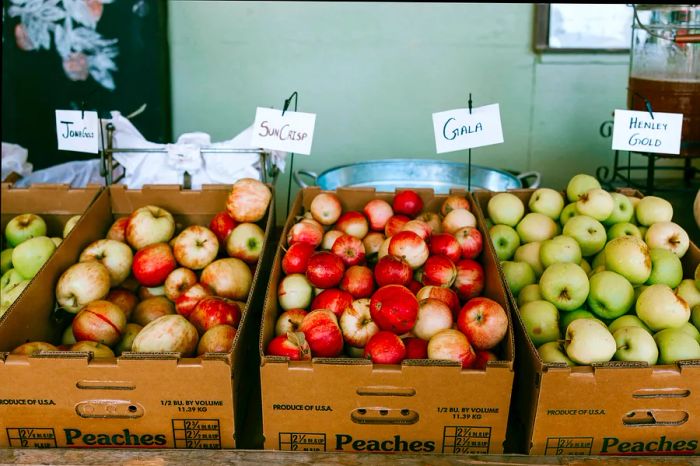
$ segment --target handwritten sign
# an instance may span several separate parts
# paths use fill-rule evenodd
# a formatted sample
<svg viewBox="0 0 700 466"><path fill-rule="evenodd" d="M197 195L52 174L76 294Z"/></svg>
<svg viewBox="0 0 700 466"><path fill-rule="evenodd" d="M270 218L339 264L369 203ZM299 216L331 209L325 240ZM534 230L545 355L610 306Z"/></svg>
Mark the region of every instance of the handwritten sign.
<svg viewBox="0 0 700 466"><path fill-rule="evenodd" d="M316 114L288 111L282 115L282 110L258 107L253 128L251 145L267 149L310 155L316 116Z"/></svg>
<svg viewBox="0 0 700 466"><path fill-rule="evenodd" d="M450 110L437 113L433 113L433 122L437 153L442 153L489 145L503 143L503 136L500 115L499 104L494 104L472 109L471 113L465 108Z"/></svg>
<svg viewBox="0 0 700 466"><path fill-rule="evenodd" d="M99 139L99 122L97 112L93 111L56 110L56 126L58 145L59 150L90 153L98 153Z"/></svg>
<svg viewBox="0 0 700 466"><path fill-rule="evenodd" d="M666 113L654 112L653 116L648 112L641 111L615 110L612 144L612 150L619 150L673 154L679 154L680 150L683 115L676 113Z"/></svg>

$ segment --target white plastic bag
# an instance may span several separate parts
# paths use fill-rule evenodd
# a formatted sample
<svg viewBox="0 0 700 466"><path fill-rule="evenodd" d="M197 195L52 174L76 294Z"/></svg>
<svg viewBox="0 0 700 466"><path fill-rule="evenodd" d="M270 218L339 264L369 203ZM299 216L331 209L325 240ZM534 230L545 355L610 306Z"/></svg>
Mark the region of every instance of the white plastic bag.
<svg viewBox="0 0 700 466"><path fill-rule="evenodd" d="M105 185L104 179L100 174L100 159L92 159L84 161L76 161L68 162L36 171L17 181L15 185L19 187L27 187L34 183L52 183L69 184L74 188L79 188L87 186L89 184Z"/></svg>
<svg viewBox="0 0 700 466"><path fill-rule="evenodd" d="M14 172L23 177L29 175L32 171L33 167L32 164L27 162L28 158L28 150L20 145L2 142L1 170L0 181L5 179L13 172Z"/></svg>

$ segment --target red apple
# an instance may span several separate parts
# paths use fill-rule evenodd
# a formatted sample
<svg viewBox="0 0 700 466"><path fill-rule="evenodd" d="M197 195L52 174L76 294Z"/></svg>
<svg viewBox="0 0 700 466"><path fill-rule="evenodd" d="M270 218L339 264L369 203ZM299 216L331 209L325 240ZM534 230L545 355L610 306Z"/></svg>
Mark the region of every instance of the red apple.
<svg viewBox="0 0 700 466"><path fill-rule="evenodd" d="M463 259L456 263L457 271L457 275L453 287L457 293L461 300L465 301L480 295L483 290L485 278L483 268L479 262L471 259Z"/></svg>
<svg viewBox="0 0 700 466"><path fill-rule="evenodd" d="M430 225L422 220L416 219L412 219L404 224L400 231L411 231L415 233L419 236L426 242L432 233L432 229Z"/></svg>
<svg viewBox="0 0 700 466"><path fill-rule="evenodd" d="M340 200L336 194L329 192L322 192L315 196L311 202L309 209L314 219L323 225L330 225L336 222L342 213L342 206Z"/></svg>
<svg viewBox="0 0 700 466"><path fill-rule="evenodd" d="M252 283L253 274L247 264L238 258L226 258L217 260L206 266L201 275L200 282L211 287L216 295L235 300L240 300L245 301L248 296Z"/></svg>
<svg viewBox="0 0 700 466"><path fill-rule="evenodd" d="M457 273L457 269L454 263L447 257L443 255L433 255L428 258L422 268L422 284L426 286L438 286L447 288L451 287L455 281Z"/></svg>
<svg viewBox="0 0 700 466"><path fill-rule="evenodd" d="M279 305L283 309L287 310L297 308L301 308L306 309L311 303L314 291L312 285L304 274L291 274L284 277L279 283L277 292Z"/></svg>
<svg viewBox="0 0 700 466"><path fill-rule="evenodd" d="M217 237L220 247L226 244L226 240L233 229L238 224L225 210L217 213L210 222L209 228Z"/></svg>
<svg viewBox="0 0 700 466"><path fill-rule="evenodd" d="M138 302L138 299L135 293L123 288L113 288L104 299L113 303L120 307L124 313L127 320L128 321L134 309Z"/></svg>
<svg viewBox="0 0 700 466"><path fill-rule="evenodd" d="M249 264L253 264L257 262L263 251L264 241L264 231L261 227L254 223L243 222L237 225L232 231L227 239L225 248L227 253L230 257L238 258Z"/></svg>
<svg viewBox="0 0 700 466"><path fill-rule="evenodd" d="M345 234L341 231L337 230L329 230L324 233L320 248L324 250L330 251L332 249L333 245L337 239Z"/></svg>
<svg viewBox="0 0 700 466"><path fill-rule="evenodd" d="M134 254L132 269L133 274L142 286L153 287L163 285L168 275L177 267L177 263L170 246L166 243L162 242L150 244L139 250Z"/></svg>
<svg viewBox="0 0 700 466"><path fill-rule="evenodd" d="M357 211L347 211L340 216L335 224L335 229L341 231L346 234L353 236L361 240L368 233L369 225L367 220L363 214Z"/></svg>
<svg viewBox="0 0 700 466"><path fill-rule="evenodd" d="M496 346L503 338L507 331L508 325L508 321L506 313L502 306L495 301L485 297L476 297L469 300L462 308L459 314L457 322L457 326L460 331L465 334L475 349L482 350L490 349Z"/></svg>
<svg viewBox="0 0 700 466"><path fill-rule="evenodd" d="M414 278L405 286L415 295L423 286L422 283Z"/></svg>
<svg viewBox="0 0 700 466"><path fill-rule="evenodd" d="M14 348L11 352L11 354L18 355L32 355L38 353L42 351L59 351L59 348L54 345L47 342L39 341L31 341L20 345Z"/></svg>
<svg viewBox="0 0 700 466"><path fill-rule="evenodd" d="M129 220L129 216L119 218L113 222L108 231L106 235L106 239L116 240L121 242L126 243L126 230Z"/></svg>
<svg viewBox="0 0 700 466"><path fill-rule="evenodd" d="M461 257L461 246L456 237L449 233L438 233L431 236L429 240L429 250L431 255L435 255L439 254L447 257L454 262L457 262Z"/></svg>
<svg viewBox="0 0 700 466"><path fill-rule="evenodd" d="M289 332L297 332L303 319L308 313L305 309L294 308L283 312L278 316L275 327L275 335L285 335Z"/></svg>
<svg viewBox="0 0 700 466"><path fill-rule="evenodd" d="M369 267L358 265L353 265L346 270L341 281L339 286L341 290L348 291L354 299L365 298L370 297L375 288L374 283L373 272Z"/></svg>
<svg viewBox="0 0 700 466"><path fill-rule="evenodd" d="M300 326L300 330L304 335L310 347L313 356L324 357L337 357L342 353L344 341L336 316L333 312L327 309L318 309L310 312L305 316Z"/></svg>
<svg viewBox="0 0 700 466"><path fill-rule="evenodd" d="M240 178L233 184L232 189L226 201L226 210L236 222L256 222L260 220L264 217L272 197L272 191L262 182L253 178Z"/></svg>
<svg viewBox="0 0 700 466"><path fill-rule="evenodd" d="M400 364L406 356L406 349L404 343L398 335L389 331L379 331L369 339L365 347L364 353L364 357L371 360L376 364Z"/></svg>
<svg viewBox="0 0 700 466"><path fill-rule="evenodd" d="M427 350L428 341L415 337L404 337L403 341L406 348L406 354L405 359L428 359Z"/></svg>
<svg viewBox="0 0 700 466"><path fill-rule="evenodd" d="M318 222L312 219L303 219L291 226L287 235L287 244L291 245L298 242L302 242L310 244L315 248L321 244L324 236L324 230L322 225Z"/></svg>
<svg viewBox="0 0 700 466"><path fill-rule="evenodd" d="M131 322L144 326L156 319L165 315L170 315L176 313L175 305L164 296L159 296L146 299L137 304L131 316Z"/></svg>
<svg viewBox="0 0 700 466"><path fill-rule="evenodd" d="M413 190L408 189L397 192L393 200L392 208L396 214L405 215L411 218L415 217L423 210L423 202L419 195Z"/></svg>
<svg viewBox="0 0 700 466"><path fill-rule="evenodd" d="M475 350L476 354L475 360L472 366L472 368L480 370L485 370L489 361L495 361L499 359L493 352L486 350Z"/></svg>
<svg viewBox="0 0 700 466"><path fill-rule="evenodd" d="M133 258L133 254L131 249L126 243L115 240L107 239L100 239L91 243L82 250L79 258L79 262L84 262L93 260L101 263L108 269L110 276L110 286L115 287L120 285L130 275Z"/></svg>
<svg viewBox="0 0 700 466"><path fill-rule="evenodd" d="M413 272L409 264L401 258L391 255L385 255L378 260L374 268L374 277L379 287L391 284L397 284L405 286L412 280Z"/></svg>
<svg viewBox="0 0 700 466"><path fill-rule="evenodd" d="M195 327L200 335L203 335L206 331L215 326L221 324L230 325L235 328L238 327L241 317L242 312L238 305L233 301L229 299L217 296L210 296L202 299L198 302L188 319Z"/></svg>
<svg viewBox="0 0 700 466"><path fill-rule="evenodd" d="M372 199L363 208L363 212L368 219L371 230L378 231L384 231L387 222L390 217L394 215L393 209L387 201L380 199Z"/></svg>
<svg viewBox="0 0 700 466"><path fill-rule="evenodd" d="M330 251L337 255L347 267L364 263L365 257L365 249L362 240L347 234L343 234L335 240Z"/></svg>
<svg viewBox="0 0 700 466"><path fill-rule="evenodd" d="M370 300L366 298L361 298L352 302L351 306L347 307L340 317L339 324L346 343L351 346L361 348L365 346L371 337L379 331L378 327L372 320L370 310Z"/></svg>
<svg viewBox="0 0 700 466"><path fill-rule="evenodd" d="M465 227L456 231L454 235L460 245L461 255L462 259L474 259L479 256L483 248L483 237L480 231L475 227Z"/></svg>
<svg viewBox="0 0 700 466"><path fill-rule="evenodd" d="M370 303L370 308L372 319L376 322L380 329L391 331L397 334L402 334L411 330L415 323L417 316L419 306L418 301L414 294L407 288L401 285L391 284L380 288L372 295Z"/></svg>
<svg viewBox="0 0 700 466"><path fill-rule="evenodd" d="M80 310L73 320L72 325L72 330L76 341L82 341L87 340L99 342L109 346L115 345L120 339L127 322L126 317L124 313L119 306L109 301L103 300L97 300L89 303Z"/></svg>
<svg viewBox="0 0 700 466"><path fill-rule="evenodd" d="M442 221L442 227L444 232L451 233L453 234L460 229L468 226L475 227L476 225L476 217L468 209L454 209L445 216Z"/></svg>
<svg viewBox="0 0 700 466"><path fill-rule="evenodd" d="M315 252L315 247L309 243L299 242L291 245L284 254L281 263L282 268L285 275L288 275L296 273L305 273L310 256Z"/></svg>
<svg viewBox="0 0 700 466"><path fill-rule="evenodd" d="M183 266L172 271L167 277L164 284L164 291L167 298L174 302L188 289L192 286L197 283L197 277L194 271Z"/></svg>
<svg viewBox="0 0 700 466"><path fill-rule="evenodd" d="M440 213L444 216L448 215L451 211L457 209L461 209L470 210L470 206L468 201L463 195L455 194L451 194L445 199L441 205Z"/></svg>
<svg viewBox="0 0 700 466"><path fill-rule="evenodd" d="M429 255L429 250L425 241L418 235L411 231L400 231L391 237L389 244L388 254L403 258L409 265L412 269L416 269L424 264Z"/></svg>
<svg viewBox="0 0 700 466"><path fill-rule="evenodd" d="M410 218L404 215L395 214L388 219L385 226L384 232L386 238L389 238L400 231L407 222L410 221Z"/></svg>
<svg viewBox="0 0 700 466"><path fill-rule="evenodd" d="M184 291L177 299L175 303L176 312L181 315L187 318L194 309L199 301L205 297L213 295L213 290L207 285L200 283L196 283Z"/></svg>
<svg viewBox="0 0 700 466"><path fill-rule="evenodd" d="M423 286L416 294L417 299L421 300L429 298L435 298L445 303L451 310L454 322L456 321L460 310L460 303L458 295L453 289L433 286Z"/></svg>
<svg viewBox="0 0 700 466"><path fill-rule="evenodd" d="M326 309L331 310L339 318L345 309L351 306L354 297L347 291L336 288L330 288L322 291L317 295L314 298L311 304L311 309Z"/></svg>
<svg viewBox="0 0 700 466"><path fill-rule="evenodd" d="M197 349L197 355L202 355L206 353L227 353L231 351L237 330L232 325L220 324L209 328L200 338Z"/></svg>
<svg viewBox="0 0 700 466"><path fill-rule="evenodd" d="M212 231L205 227L197 225L193 225L186 228L175 237L172 243L172 249L175 259L180 265L194 270L198 270L202 269L213 261L219 253L219 243L217 237Z"/></svg>
<svg viewBox="0 0 700 466"><path fill-rule="evenodd" d="M451 328L453 324L453 319L451 309L443 302L434 298L429 298L419 301L419 308L416 321L413 330L413 334L419 338L427 341L434 335L440 331Z"/></svg>
<svg viewBox="0 0 700 466"><path fill-rule="evenodd" d="M331 252L325 251L318 251L310 256L307 266L306 276L309 281L314 287L324 289L336 287L342 279L345 270L345 266L340 258Z"/></svg>
<svg viewBox="0 0 700 466"><path fill-rule="evenodd" d="M429 359L456 361L461 364L462 368L469 368L475 363L476 355L474 350L466 336L460 331L453 329L447 329L441 331L436 334L429 340L427 348Z"/></svg>
<svg viewBox="0 0 700 466"><path fill-rule="evenodd" d="M286 357L294 361L311 359L311 350L303 332L288 332L287 334L279 335L272 339L268 345L266 351L266 355L275 356Z"/></svg>

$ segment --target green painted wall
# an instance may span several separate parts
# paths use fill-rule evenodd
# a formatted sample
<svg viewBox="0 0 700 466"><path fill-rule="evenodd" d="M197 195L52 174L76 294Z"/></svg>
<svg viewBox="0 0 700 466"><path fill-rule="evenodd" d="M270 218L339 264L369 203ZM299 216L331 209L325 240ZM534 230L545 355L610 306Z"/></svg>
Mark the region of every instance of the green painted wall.
<svg viewBox="0 0 700 466"><path fill-rule="evenodd" d="M614 108L625 108L629 57L605 54L541 56L532 52L534 4L473 4L173 1L169 3L174 132L207 131L215 141L231 137L253 123L256 106L279 107L295 89L299 94L299 110L318 114L311 156L296 155L293 168L319 171L345 163L385 157L436 158L466 162L466 152L436 155L431 113L463 106L472 91L475 106L500 103L505 143L473 150L473 163L518 171L537 170L543 174L543 184L560 189L575 172L594 173L598 166L612 163L610 140L599 137L599 125L611 117ZM286 173L278 179L278 201L283 204L288 180Z"/></svg>

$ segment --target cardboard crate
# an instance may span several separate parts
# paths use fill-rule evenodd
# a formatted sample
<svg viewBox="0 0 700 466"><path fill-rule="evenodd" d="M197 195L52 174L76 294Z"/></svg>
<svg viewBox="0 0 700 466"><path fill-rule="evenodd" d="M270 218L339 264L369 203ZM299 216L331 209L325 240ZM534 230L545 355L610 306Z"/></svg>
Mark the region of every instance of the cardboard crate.
<svg viewBox="0 0 700 466"><path fill-rule="evenodd" d="M266 234L264 251L255 271L250 294L230 353L211 353L202 357L182 358L176 353L159 355L127 353L118 358L90 359L89 353L67 352L43 353L32 357L4 354L0 357L0 447L88 447L187 448L234 448L243 424L250 380L255 378L244 373L245 358L256 357L258 326L271 250L270 237L274 224L274 204L271 203L266 216L260 223ZM93 241L102 238L116 218L126 216L143 205L157 205L171 212L179 226L194 224L207 225L213 216L224 208L231 187L227 185L206 186L200 191L181 190L179 186L151 186L132 191L121 185L114 185L100 194L70 237L71 243L55 253L55 266L25 293L0 328L0 351L7 351L28 340L60 341L60 330L50 322L54 305L54 290L60 274L76 261L83 248Z"/></svg>
<svg viewBox="0 0 700 466"><path fill-rule="evenodd" d="M47 237L62 237L65 224L72 216L84 214L100 192L101 188L97 185L92 185L85 188L72 188L67 184L34 184L26 188L18 188L9 183L3 183L1 188L0 207L0 224L3 247L9 247L4 236L5 227L11 219L18 215L29 213L39 214L45 221L47 226ZM50 258L31 281L40 281L42 276L53 273L56 269L56 264ZM71 234L67 239L60 244L59 248L68 248L72 241ZM8 314L15 304L7 310ZM0 323L5 318L0 317Z"/></svg>
<svg viewBox="0 0 700 466"><path fill-rule="evenodd" d="M485 370L464 370L455 363L444 361L408 360L399 365L373 365L369 360L344 358L315 358L311 361L290 361L285 358L264 355L264 351L274 334L274 328L278 313L277 288L282 275L281 261L288 231L298 216L308 209L312 200L321 190L315 186L300 191L289 214L273 264L263 312L260 343L261 363L260 367L264 448L276 450L394 452L482 454L503 452L513 381L513 335L510 327L498 350L502 360L490 362ZM484 295L498 301L508 312L508 302L492 250L485 247L481 257L486 277ZM394 193L377 193L371 188L350 189L340 188L336 191L345 210L360 210L370 199L379 198L391 201ZM436 212L447 195L435 196L431 190L417 190L425 202L425 210ZM484 233L485 227L481 221L478 228Z"/></svg>
<svg viewBox="0 0 700 466"><path fill-rule="evenodd" d="M516 359L515 408L511 430L524 432L523 452L537 455L643 455L698 454L700 435L700 360L686 361L671 365L648 366L644 363L612 362L587 366L568 367L564 365L544 363L526 333L519 314L516 300L508 288L509 299L515 312ZM684 277L690 277L700 260L700 250L693 243L683 259ZM494 192L477 191L474 195L482 217ZM508 191L516 195L527 205L533 189ZM631 191L624 194L638 195Z"/></svg>

